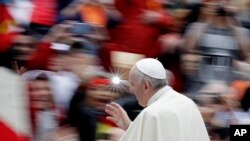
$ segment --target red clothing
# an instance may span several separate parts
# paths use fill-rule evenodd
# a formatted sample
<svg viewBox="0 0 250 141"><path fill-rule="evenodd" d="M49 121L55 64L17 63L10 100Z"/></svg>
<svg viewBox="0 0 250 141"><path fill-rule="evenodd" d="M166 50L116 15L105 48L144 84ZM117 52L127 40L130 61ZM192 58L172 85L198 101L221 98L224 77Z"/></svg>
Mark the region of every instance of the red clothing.
<svg viewBox="0 0 250 141"><path fill-rule="evenodd" d="M13 34L9 32L9 29L11 25L14 25L14 21L7 9L7 6L3 4L0 3L0 53L3 52L5 52L10 48L11 44L11 40L13 36Z"/></svg>
<svg viewBox="0 0 250 141"><path fill-rule="evenodd" d="M35 5L32 17L32 23L40 24L42 25L49 26L53 26L51 25L55 24L56 19L57 7L57 0L33 0L33 4Z"/></svg>
<svg viewBox="0 0 250 141"><path fill-rule="evenodd" d="M38 44L36 52L34 52L33 56L32 54L31 60L27 62L27 68L30 69L35 69L48 70L48 68L49 62L52 57L56 55L56 52L52 49L51 48L51 43L46 42L42 42Z"/></svg>
<svg viewBox="0 0 250 141"><path fill-rule="evenodd" d="M101 57L106 68L110 68L110 51L120 51L136 53L143 54L149 57L157 57L160 53L160 46L157 42L162 30L170 27L173 25L173 21L171 17L163 10L158 10L163 16L159 19L153 24L147 24L143 23L139 17L144 13L144 10L147 10L145 0L116 0L115 4L117 8L121 13L123 15L123 19L122 23L118 25L114 28L110 30L111 41L105 45L101 53Z"/></svg>
<svg viewBox="0 0 250 141"><path fill-rule="evenodd" d="M0 35L3 34L8 33L8 32L10 25L13 25L14 23L14 21L12 17L8 11L7 6L3 4L0 4Z"/></svg>
<svg viewBox="0 0 250 141"><path fill-rule="evenodd" d="M8 33L6 34L0 34L0 53L4 53L4 52L8 51L8 50L11 46L12 40L15 35L14 33Z"/></svg>

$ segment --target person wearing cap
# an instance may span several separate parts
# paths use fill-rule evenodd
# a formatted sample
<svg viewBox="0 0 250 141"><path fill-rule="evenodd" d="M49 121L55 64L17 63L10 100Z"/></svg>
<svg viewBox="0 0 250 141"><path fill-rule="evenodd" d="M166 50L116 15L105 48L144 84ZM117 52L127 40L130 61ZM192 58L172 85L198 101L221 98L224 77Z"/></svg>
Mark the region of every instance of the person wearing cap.
<svg viewBox="0 0 250 141"><path fill-rule="evenodd" d="M125 130L127 130L120 139L120 141L189 141L208 141L210 140L202 117L198 108L194 102L190 99L183 95L175 91L169 86L167 84L166 77L166 72L163 66L158 60L150 58L146 58L139 61L131 68L129 75L129 81L131 85L131 90L134 94L138 101L141 106L145 107L133 122L131 122L126 113L121 106L115 103L108 104L105 111L110 115L107 118L107 119L117 124L117 126Z"/></svg>

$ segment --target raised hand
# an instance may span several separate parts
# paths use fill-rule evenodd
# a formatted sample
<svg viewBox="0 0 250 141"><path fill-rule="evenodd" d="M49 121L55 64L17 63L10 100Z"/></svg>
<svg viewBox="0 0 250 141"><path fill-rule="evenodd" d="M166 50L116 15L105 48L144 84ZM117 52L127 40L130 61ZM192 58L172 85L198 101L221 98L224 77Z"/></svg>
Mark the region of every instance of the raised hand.
<svg viewBox="0 0 250 141"><path fill-rule="evenodd" d="M19 69L18 66L17 61L12 61L14 62L10 62L12 63L12 67L15 72L20 75L21 75L27 71L27 69L23 66L22 65Z"/></svg>
<svg viewBox="0 0 250 141"><path fill-rule="evenodd" d="M105 112L110 115L106 118L109 120L113 122L120 128L126 130L131 122L131 121L128 116L126 112L119 104L112 102L112 103L107 105L105 111Z"/></svg>

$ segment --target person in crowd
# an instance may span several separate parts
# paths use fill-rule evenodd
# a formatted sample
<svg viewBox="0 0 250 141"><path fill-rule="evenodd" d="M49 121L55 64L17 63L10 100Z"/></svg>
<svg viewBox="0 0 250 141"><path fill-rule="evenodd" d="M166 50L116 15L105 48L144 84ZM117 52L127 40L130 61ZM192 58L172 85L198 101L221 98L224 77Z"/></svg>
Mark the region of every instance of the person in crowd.
<svg viewBox="0 0 250 141"><path fill-rule="evenodd" d="M161 1L153 0L115 0L114 4L117 9L121 14L122 18L120 18L120 22L116 22L116 24L109 28L110 40L106 42L101 50L100 55L102 59L102 63L105 69L109 71L112 65L112 52L117 51L133 53L140 54L144 55L148 57L157 57L161 52L160 45L158 41L159 37L163 32L167 32L174 24L174 20L164 9Z"/></svg>
<svg viewBox="0 0 250 141"><path fill-rule="evenodd" d="M53 94L50 83L50 80L46 74L41 73L41 74L34 78L28 78L27 82L28 81L30 89L30 95L29 93L30 101L30 110L31 120L34 138L35 141L42 141L46 139L49 132L50 132L54 130L58 127L59 123L57 115L56 109L54 101Z"/></svg>
<svg viewBox="0 0 250 141"><path fill-rule="evenodd" d="M209 1L211 2L206 2L203 8L206 12L206 18L204 23L200 22L194 23L190 26L190 28L187 32L186 37L185 48L189 51L194 50L199 51L202 56L202 59L199 72L200 77L203 82L206 82L214 80L221 80L230 83L233 79L233 73L234 68L233 64L233 60L246 60L249 49L249 43L247 30L239 26L235 23L234 16L234 11L228 3L223 3L223 1Z"/></svg>
<svg viewBox="0 0 250 141"><path fill-rule="evenodd" d="M70 103L68 115L68 119L69 125L70 125L75 128L76 128L77 132L78 132L80 141L94 141L97 139L108 139L108 129L110 129L115 125L109 121L105 118L106 115L104 111L105 107L106 104L117 98L118 98L118 94L111 90L112 86L111 80L107 78L102 76L95 76L87 81L86 83L82 83L77 90L73 96Z"/></svg>

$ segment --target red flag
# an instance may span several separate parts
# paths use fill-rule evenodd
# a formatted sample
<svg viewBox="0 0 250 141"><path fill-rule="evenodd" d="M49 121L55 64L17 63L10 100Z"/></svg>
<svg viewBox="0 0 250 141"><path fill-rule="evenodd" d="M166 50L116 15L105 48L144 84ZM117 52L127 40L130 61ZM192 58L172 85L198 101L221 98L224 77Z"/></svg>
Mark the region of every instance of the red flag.
<svg viewBox="0 0 250 141"><path fill-rule="evenodd" d="M7 9L7 6L4 4L0 4L0 40L1 38L0 43L0 52L4 52L10 47L12 34L11 34L8 32L11 25L14 25L14 21L10 14L9 13Z"/></svg>
<svg viewBox="0 0 250 141"><path fill-rule="evenodd" d="M29 138L27 137L22 136L15 133L15 131L14 131L4 123L0 121L0 140L3 141L29 141Z"/></svg>
<svg viewBox="0 0 250 141"><path fill-rule="evenodd" d="M1 87L0 96L0 141L29 141L30 137L31 137L30 128L30 123L28 109L28 98L25 87L26 85L23 81L20 76L14 73L10 70L6 68L2 67L0 67L0 89ZM9 81L4 81L7 80Z"/></svg>

